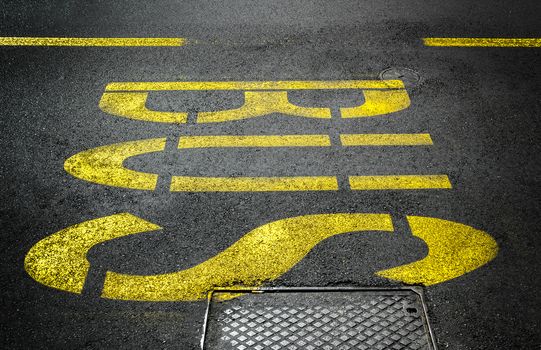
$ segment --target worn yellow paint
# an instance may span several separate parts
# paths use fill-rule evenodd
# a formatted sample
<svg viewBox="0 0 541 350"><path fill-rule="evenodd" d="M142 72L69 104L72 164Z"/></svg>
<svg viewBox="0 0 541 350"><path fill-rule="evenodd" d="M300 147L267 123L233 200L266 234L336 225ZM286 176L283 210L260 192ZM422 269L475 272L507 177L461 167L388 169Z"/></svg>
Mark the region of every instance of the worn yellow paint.
<svg viewBox="0 0 541 350"><path fill-rule="evenodd" d="M146 106L146 102L148 97L148 92L121 92L111 93L105 92L102 96L98 106L105 112L114 115L136 120L148 121L166 123L186 123L188 114L184 112L169 112L149 110Z"/></svg>
<svg viewBox="0 0 541 350"><path fill-rule="evenodd" d="M423 42L425 46L454 47L516 47L514 48L523 47L541 47L541 38L423 38Z"/></svg>
<svg viewBox="0 0 541 350"><path fill-rule="evenodd" d="M280 113L294 116L314 118L331 118L331 110L328 108L302 107L289 103L287 91L246 91L244 104L239 108L227 110L204 112L198 112L197 119L197 123L223 122L245 119L268 115L274 113Z"/></svg>
<svg viewBox="0 0 541 350"><path fill-rule="evenodd" d="M111 299L153 301L189 301L206 299L208 291L218 287L244 286L257 287L284 274L300 261L320 242L335 235L351 232L374 231L393 231L393 226L390 216L386 214L320 214L302 216L275 221L259 227L248 233L228 248L211 258L200 264L182 271L151 276L123 274L114 272L107 272L102 297Z"/></svg>
<svg viewBox="0 0 541 350"><path fill-rule="evenodd" d="M184 136L180 138L178 149L197 148L214 148L237 147L320 147L331 146L329 135L222 135L205 135L201 136ZM432 145L433 143L429 134L341 134L340 139L343 146L401 146Z"/></svg>
<svg viewBox="0 0 541 350"><path fill-rule="evenodd" d="M452 186L447 175L387 175L383 176L349 176L350 189L355 190L403 190L426 189L450 189Z"/></svg>
<svg viewBox="0 0 541 350"><path fill-rule="evenodd" d="M157 183L158 175L156 174L139 172L125 168L122 164L127 158L148 153L163 151L166 143L166 138L159 138L155 139L151 139L127 142L98 147L78 153L66 160L64 164L64 168L67 172L76 177L87 181L104 185L120 187L143 190L154 190Z"/></svg>
<svg viewBox="0 0 541 350"><path fill-rule="evenodd" d="M486 232L458 223L435 218L408 216L407 218L413 235L423 240L428 248L428 254L424 259L405 265L377 272L377 275L409 284L421 284L427 286L436 284L450 280L472 271L484 265L496 257L498 250L498 246L495 240Z"/></svg>
<svg viewBox="0 0 541 350"><path fill-rule="evenodd" d="M400 80L342 80L338 81L219 81L197 82L115 82L109 83L106 87L106 91L178 91L201 90L307 90L330 89L404 89L404 83Z"/></svg>
<svg viewBox="0 0 541 350"><path fill-rule="evenodd" d="M128 213L121 213L80 223L57 232L41 240L30 249L25 258L24 266L28 274L36 281L50 287L74 293L81 293L90 267L86 254L92 247L100 243L128 235L161 229L160 227Z"/></svg>
<svg viewBox="0 0 541 350"><path fill-rule="evenodd" d="M0 46L100 46L98 47L124 46L184 46L187 40L183 38L84 38L62 37L0 37Z"/></svg>
<svg viewBox="0 0 541 350"><path fill-rule="evenodd" d="M331 108L307 107L297 106L288 100L288 90L348 89L359 89L363 91L365 102L355 107L341 108L342 118L349 118L367 117L391 113L407 108L410 104L409 96L401 80L352 80L350 81L304 81L216 82L114 82L107 85L100 106L105 112L129 118L154 122L185 123L188 115L184 112L162 112L150 111L144 106L149 91L185 91L216 90L244 90L244 103L241 107L227 110L202 112L197 113L197 123L223 122L247 119L277 113L302 117L326 119L331 119Z"/></svg>
<svg viewBox="0 0 541 350"><path fill-rule="evenodd" d="M203 177L173 176L171 182L170 190L173 192L245 192L282 191L329 191L338 190L338 183L336 177L330 176L285 177Z"/></svg>
<svg viewBox="0 0 541 350"><path fill-rule="evenodd" d="M363 90L365 100L363 104L353 107L340 108L342 118L350 118L369 117L387 114L399 111L405 109L410 106L410 100L407 91L402 89L396 90Z"/></svg>
<svg viewBox="0 0 541 350"><path fill-rule="evenodd" d="M429 134L343 134L339 136L343 146L406 146L429 145L433 144L432 140Z"/></svg>
<svg viewBox="0 0 541 350"><path fill-rule="evenodd" d="M181 136L178 147L180 149L193 148L236 147L318 147L331 146L331 142L329 136L325 135L237 135L233 136L225 135L208 135L204 136Z"/></svg>
<svg viewBox="0 0 541 350"><path fill-rule="evenodd" d="M284 219L265 224L249 232L228 248L198 265L176 272L153 275L133 275L108 271L101 297L112 299L150 301L188 301L205 299L208 291L216 288L241 287L257 288L267 281L280 277L300 261L320 242L335 235L351 232L376 231L393 232L393 227L390 214L337 213L308 215ZM81 293L90 267L86 255L93 246L119 237L162 229L158 226L128 213L121 213L80 223L57 232L41 240L32 247L25 257L25 268L29 275L38 282L50 287L73 293ZM448 281L479 268L496 257L498 250L498 244L488 233L460 223L430 217L407 216L412 234L426 243L428 251L425 257L415 262L377 272L379 276L408 284L419 284L427 286Z"/></svg>

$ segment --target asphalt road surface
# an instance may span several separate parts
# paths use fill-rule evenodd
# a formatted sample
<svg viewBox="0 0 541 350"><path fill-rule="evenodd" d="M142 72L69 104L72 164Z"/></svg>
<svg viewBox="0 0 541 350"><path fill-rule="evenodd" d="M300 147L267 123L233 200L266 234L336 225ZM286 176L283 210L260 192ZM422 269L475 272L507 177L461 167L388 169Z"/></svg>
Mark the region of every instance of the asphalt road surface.
<svg viewBox="0 0 541 350"><path fill-rule="evenodd" d="M430 321L440 349L540 349L539 234L541 227L541 143L541 47L439 47L424 45L422 38L541 38L540 1L266 1L86 1L1 2L1 37L142 38L186 38L175 46L0 46L2 253L1 343L4 349L33 348L198 349L209 288L230 286L391 287L416 284L424 290ZM342 222L355 213L380 214L392 218L394 233L384 233L367 223L366 233L348 230ZM116 82L239 82L231 85L187 84L107 85ZM433 257L421 269L377 274L427 257ZM335 224L340 235L307 239ZM271 223L302 217L288 226ZM329 214L328 219L318 221L316 214Z"/></svg>

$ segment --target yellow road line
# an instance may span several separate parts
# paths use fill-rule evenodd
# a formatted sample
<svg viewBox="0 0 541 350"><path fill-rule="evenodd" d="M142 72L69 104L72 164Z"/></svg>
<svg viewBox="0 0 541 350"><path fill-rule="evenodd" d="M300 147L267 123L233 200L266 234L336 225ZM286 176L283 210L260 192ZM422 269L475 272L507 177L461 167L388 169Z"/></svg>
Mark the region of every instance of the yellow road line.
<svg viewBox="0 0 541 350"><path fill-rule="evenodd" d="M170 190L173 192L253 192L276 191L327 191L338 190L338 183L336 177L330 176L289 177L203 177L173 176L171 182Z"/></svg>
<svg viewBox="0 0 541 350"><path fill-rule="evenodd" d="M432 145L433 143L429 134L344 134L339 136L343 146L402 146L425 145Z"/></svg>
<svg viewBox="0 0 541 350"><path fill-rule="evenodd" d="M318 147L331 146L331 142L329 136L325 135L253 135L239 136L211 135L207 136L191 136L181 137L178 147L179 149L192 148L230 147Z"/></svg>
<svg viewBox="0 0 541 350"><path fill-rule="evenodd" d="M422 38L423 42L425 46L452 47L541 47L541 38Z"/></svg>
<svg viewBox="0 0 541 350"><path fill-rule="evenodd" d="M402 190L425 189L449 189L453 187L450 182L447 175L388 175L384 176L350 176L349 181L351 190Z"/></svg>
<svg viewBox="0 0 541 350"><path fill-rule="evenodd" d="M79 38L57 37L0 37L0 46L79 46L92 47L131 46L183 46L186 42L186 38Z"/></svg>
<svg viewBox="0 0 541 350"><path fill-rule="evenodd" d="M404 83L400 80L345 80L343 81L241 81L225 81L203 82L115 82L109 83L106 87L106 91L168 91L201 90L306 90L329 89L404 89Z"/></svg>

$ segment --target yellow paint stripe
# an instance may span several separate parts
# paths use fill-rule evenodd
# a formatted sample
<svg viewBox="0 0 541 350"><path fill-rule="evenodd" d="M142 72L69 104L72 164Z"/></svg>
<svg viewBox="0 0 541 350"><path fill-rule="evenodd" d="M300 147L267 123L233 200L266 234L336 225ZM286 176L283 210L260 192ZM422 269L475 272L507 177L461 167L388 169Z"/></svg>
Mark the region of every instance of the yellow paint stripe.
<svg viewBox="0 0 541 350"><path fill-rule="evenodd" d="M228 248L211 258L197 265L187 269L170 273L149 276L124 274L113 272L107 272L101 297L112 299L150 301L191 301L206 299L208 291L216 288L242 286L257 287L270 280L276 279L288 271L299 262L318 244L324 240L333 236L351 232L382 231L393 232L393 225L389 214L353 214L341 213L339 214L329 214L309 215L284 219L265 224L249 232Z"/></svg>
<svg viewBox="0 0 541 350"><path fill-rule="evenodd" d="M407 218L413 235L422 239L428 247L428 254L424 259L405 265L378 272L377 275L394 280L410 284L434 285L460 276L474 270L487 263L496 257L498 250L498 246L495 240L487 233L462 224L435 218L408 216Z"/></svg>
<svg viewBox="0 0 541 350"><path fill-rule="evenodd" d="M105 47L140 46L176 46L176 47L185 45L187 39L181 38L80 38L58 37L0 37L0 46L71 46L94 47Z"/></svg>
<svg viewBox="0 0 541 350"><path fill-rule="evenodd" d="M388 175L386 176L350 176L349 179L351 190L403 190L426 189L451 189L452 187L447 175Z"/></svg>
<svg viewBox="0 0 541 350"><path fill-rule="evenodd" d="M170 191L175 192L246 192L281 191L329 191L338 190L338 183L336 177L328 176L297 177L202 177L172 176Z"/></svg>
<svg viewBox="0 0 541 350"><path fill-rule="evenodd" d="M325 135L257 135L235 136L210 135L208 136L189 136L181 137L178 146L179 149L192 148L231 147L318 147L331 146L331 142L329 136Z"/></svg>
<svg viewBox="0 0 541 350"><path fill-rule="evenodd" d="M106 87L106 91L167 91L172 90L176 91L181 90L297 90L338 89L387 89L392 88L399 89L403 89L405 84L400 80L345 80L343 81L259 81L251 82L247 81L227 82L223 81L205 82L117 82L109 83Z"/></svg>
<svg viewBox="0 0 541 350"><path fill-rule="evenodd" d="M433 143L429 134L344 134L339 136L343 146L403 146L426 145L432 145Z"/></svg>
<svg viewBox="0 0 541 350"><path fill-rule="evenodd" d="M87 252L94 246L100 243L128 235L161 229L160 227L128 213L121 213L80 223L57 232L41 240L32 247L25 257L24 267L27 272L33 279L40 283L50 287L74 293L81 293L91 264L86 259Z"/></svg>
<svg viewBox="0 0 541 350"><path fill-rule="evenodd" d="M450 47L541 47L541 38L423 38L423 42L425 46Z"/></svg>

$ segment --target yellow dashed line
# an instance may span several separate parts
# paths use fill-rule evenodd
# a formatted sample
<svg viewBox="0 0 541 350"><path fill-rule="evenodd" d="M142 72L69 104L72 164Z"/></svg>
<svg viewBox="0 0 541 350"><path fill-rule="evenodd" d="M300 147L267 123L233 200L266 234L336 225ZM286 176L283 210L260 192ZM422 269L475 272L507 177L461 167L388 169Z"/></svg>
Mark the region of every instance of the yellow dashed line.
<svg viewBox="0 0 541 350"><path fill-rule="evenodd" d="M429 134L344 134L339 136L343 146L405 146L428 145L432 145L433 143Z"/></svg>
<svg viewBox="0 0 541 350"><path fill-rule="evenodd" d="M178 149L191 148L206 148L229 147L320 147L331 146L331 142L329 136L325 135L253 135L239 136L213 135L211 136L191 136L181 137L179 143Z"/></svg>
<svg viewBox="0 0 541 350"><path fill-rule="evenodd" d="M454 47L541 47L541 38L422 38L423 42L425 46Z"/></svg>
<svg viewBox="0 0 541 350"><path fill-rule="evenodd" d="M404 190L427 189L451 189L452 187L447 175L386 175L384 176L350 176L349 179L351 190Z"/></svg>
<svg viewBox="0 0 541 350"><path fill-rule="evenodd" d="M290 177L204 177L172 176L170 191L175 192L261 192L272 191L329 191L338 190L338 182L336 177L330 176Z"/></svg>
<svg viewBox="0 0 541 350"><path fill-rule="evenodd" d="M97 47L148 46L184 46L187 40L183 38L79 38L57 37L0 37L0 46L70 46Z"/></svg>

